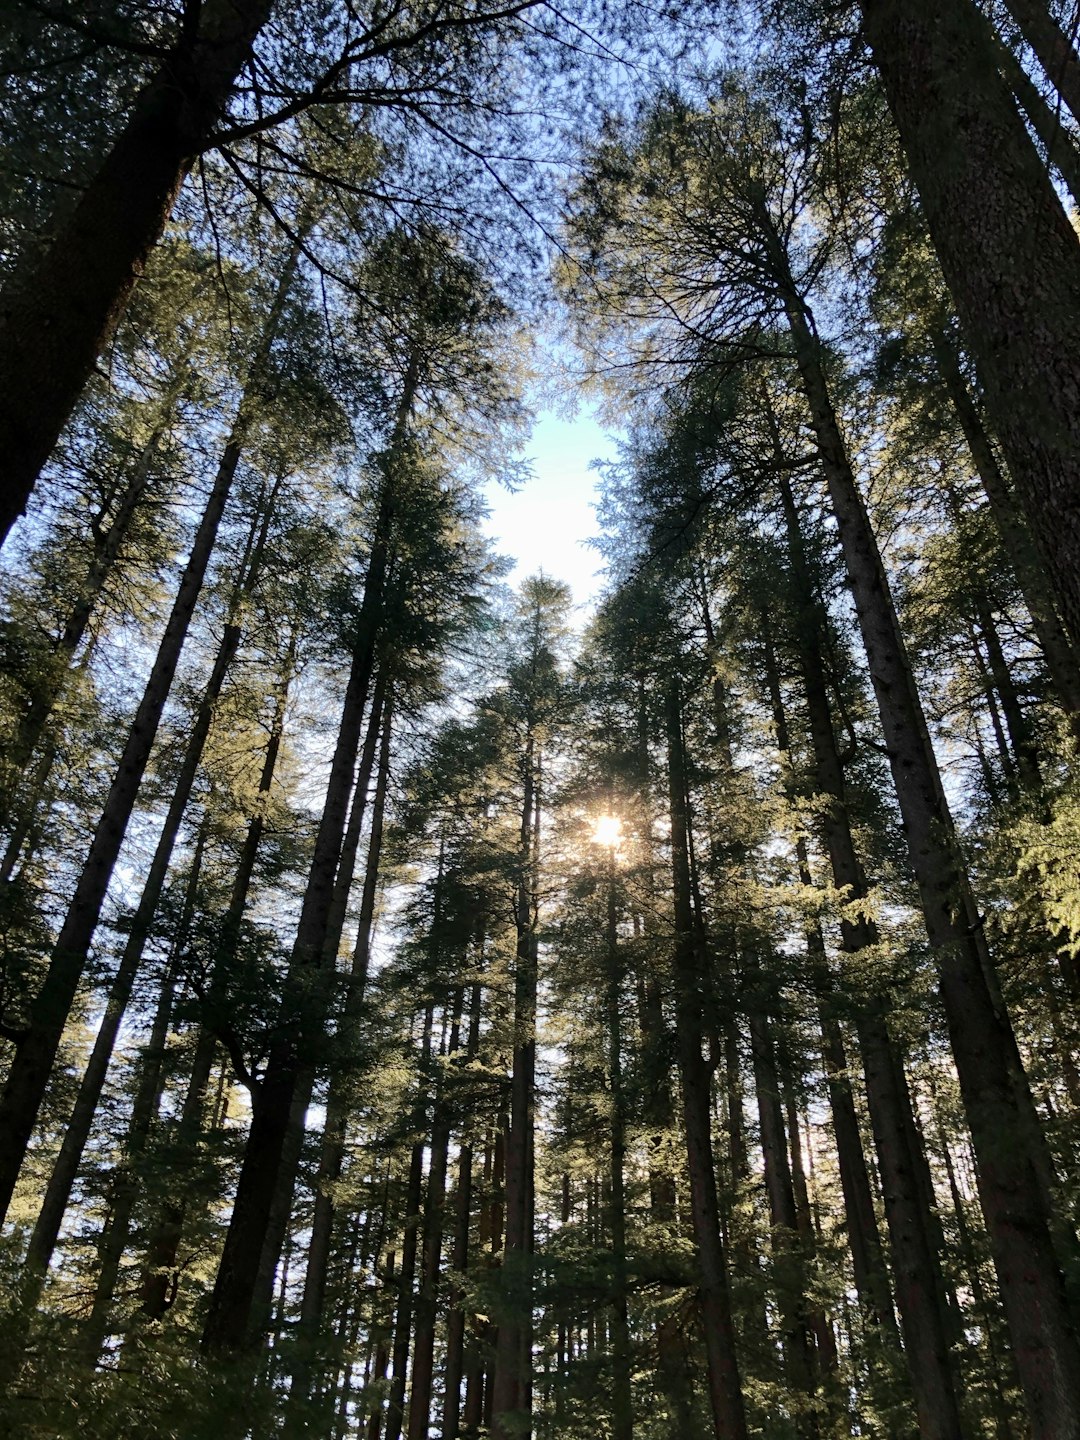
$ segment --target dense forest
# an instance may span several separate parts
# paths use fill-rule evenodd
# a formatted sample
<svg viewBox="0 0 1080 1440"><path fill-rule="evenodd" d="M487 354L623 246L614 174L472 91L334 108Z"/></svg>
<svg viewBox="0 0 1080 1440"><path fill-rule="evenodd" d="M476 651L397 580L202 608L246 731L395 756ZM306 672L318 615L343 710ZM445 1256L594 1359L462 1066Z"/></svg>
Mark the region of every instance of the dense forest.
<svg viewBox="0 0 1080 1440"><path fill-rule="evenodd" d="M0 580L0 1432L16 1438L646 1440L1080 1440L1080 12L1062 0L576 0L9 0L0 17L0 521L5 544ZM585 620L537 547L515 587L483 524L492 487L524 485L534 412L585 397L619 441L598 482L602 592Z"/></svg>

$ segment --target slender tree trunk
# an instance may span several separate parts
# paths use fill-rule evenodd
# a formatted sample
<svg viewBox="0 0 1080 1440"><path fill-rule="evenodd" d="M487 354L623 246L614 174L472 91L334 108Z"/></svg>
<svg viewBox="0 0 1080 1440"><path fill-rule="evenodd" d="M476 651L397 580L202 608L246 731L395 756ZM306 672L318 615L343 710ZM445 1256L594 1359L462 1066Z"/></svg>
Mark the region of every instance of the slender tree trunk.
<svg viewBox="0 0 1080 1440"><path fill-rule="evenodd" d="M691 1209L700 1280L700 1300L706 1348L707 1378L716 1440L747 1440L746 1418L732 1323L726 1261L721 1236L711 1137L710 1071L702 1052L702 999L708 985L708 973L698 952L697 929L693 913L687 829L686 767L683 743L681 706L677 686L672 686L667 699L667 725L672 856L676 931L674 965L678 1062L682 1084Z"/></svg>
<svg viewBox="0 0 1080 1440"><path fill-rule="evenodd" d="M210 985L209 1004L214 1007L225 981L227 969L239 942L241 926L266 825L266 809L281 749L287 703L295 665L296 633L289 639L282 671L274 696L274 709L259 783L257 808L250 821L234 876L228 907L222 922ZM174 1197L167 1202L150 1233L142 1285L142 1312L149 1320L160 1320L165 1313L178 1280L177 1257L189 1206L180 1184ZM195 1149L204 1126L206 1092L219 1043L214 1022L217 1016L210 1014L200 1028L178 1125L177 1142L181 1165Z"/></svg>
<svg viewBox="0 0 1080 1440"><path fill-rule="evenodd" d="M491 1388L492 1432L496 1440L509 1440L521 1430L513 1415L527 1409L523 1363L531 1350L532 1321L530 1153L534 1120L537 977L535 827L539 816L533 731L529 726L523 759L523 789L515 912L516 936L514 1039L511 1085L511 1112L505 1152L505 1235L501 1280L503 1308L500 1316Z"/></svg>
<svg viewBox="0 0 1080 1440"><path fill-rule="evenodd" d="M315 1346L323 1314L335 1216L334 1192L345 1160L348 1111L346 1075L336 1072L330 1079L302 1301L298 1334L301 1354L291 1382L298 1393L306 1393L308 1361L305 1353ZM362 809L361 796L366 795L373 768L381 716L381 741L378 747L378 765L372 806L365 876L349 988L341 1024L342 1039L354 1050L365 997L370 946L377 897L392 736L392 704L384 683L376 689L353 807L354 816Z"/></svg>
<svg viewBox="0 0 1080 1440"><path fill-rule="evenodd" d="M136 1170L148 1144L162 1094L165 1055L177 982L177 973L194 914L208 827L204 820L192 856L182 910L148 1042L141 1060L138 1084L133 1101L123 1160L114 1173L111 1210L98 1247L99 1272L91 1313L79 1342L89 1362L96 1362L108 1333L110 1316L137 1195Z"/></svg>
<svg viewBox="0 0 1080 1440"><path fill-rule="evenodd" d="M404 1232L394 1328L392 1377L386 1415L385 1440L400 1440L404 1416L406 1386L414 1310L414 1292L420 1229L423 1221L422 1204L424 1138L422 1134L412 1147L405 1205ZM425 1016L421 1060L422 1070L426 1070L430 1060L433 1007L429 1002ZM426 1128L427 1097L422 1094L418 1102L416 1118L422 1131Z"/></svg>
<svg viewBox="0 0 1080 1440"><path fill-rule="evenodd" d="M950 1361L948 1332L934 1239L919 1175L924 1158L913 1149L914 1126L909 1091L885 1020L880 998L862 1000L855 1017L893 1257L894 1283L921 1434L925 1440L959 1440L962 1430ZM820 635L822 620L807 566L798 516L789 482L782 473L779 482L787 531L793 586L797 650L807 704L818 790L830 798L821 821L836 888L852 902L868 896L868 887L852 838L846 805L843 769L832 724ZM853 955L879 942L876 926L869 918L841 917L843 949Z"/></svg>
<svg viewBox="0 0 1080 1440"><path fill-rule="evenodd" d="M1062 616L1074 644L1080 641L1080 366L1073 341L1080 327L1080 245L997 66L996 47L973 0L862 0L863 25L924 207L931 236L986 390L988 410L1038 547L1060 597Z"/></svg>
<svg viewBox="0 0 1080 1440"><path fill-rule="evenodd" d="M932 340L938 369L957 416L1001 538L1002 547L1013 568L1053 682L1058 702L1069 717L1075 733L1080 734L1080 665L1056 610L1051 585L1032 540L1031 533L1016 508L1009 487L964 377L952 341L942 330L935 330Z"/></svg>
<svg viewBox="0 0 1080 1440"><path fill-rule="evenodd" d="M33 1005L30 1025L11 1068L0 1105L0 1215L6 1212L79 982L171 686L244 445L262 397L269 354L296 271L300 247L295 244L279 276L276 293L252 358L245 387L159 648L73 898L56 942L47 975Z"/></svg>
<svg viewBox="0 0 1080 1440"><path fill-rule="evenodd" d="M30 1242L27 1260L28 1275L42 1277L47 1271L105 1082L115 1044L163 891L174 849L188 805L218 700L242 637L240 617L243 604L252 594L258 582L279 480L253 519L246 551L217 654L190 731L166 816L134 915L79 1091Z"/></svg>
<svg viewBox="0 0 1080 1440"><path fill-rule="evenodd" d="M461 1385L464 1367L465 1313L461 1288L455 1285L448 1296L448 1303L442 1440L457 1440L460 1430L461 1404ZM454 1232L451 1262L454 1274L466 1274L470 1260L470 1227L473 1189L473 1145L467 1137L459 1145ZM482 989L478 981L473 985L471 994L469 1035L466 1051L467 1061L473 1061L479 1053ZM481 932L478 948L478 966L483 967L484 938Z"/></svg>
<svg viewBox="0 0 1080 1440"><path fill-rule="evenodd" d="M809 311L791 290L788 296L788 318L867 656L927 932L938 967L940 990L967 1117L979 1162L980 1192L1020 1373L1035 1434L1061 1440L1080 1435L1080 1354L1068 1309L1062 1273L1055 1252L1042 1139L1008 1017L1000 1001L982 921L964 867L911 668L905 653L885 571L831 402Z"/></svg>
<svg viewBox="0 0 1080 1440"><path fill-rule="evenodd" d="M436 1083L424 1220L421 1276L416 1301L411 1388L409 1402L408 1440L427 1440L431 1421L435 1332L442 1248L446 1176L448 1161L451 1119L448 1102L440 1084ZM452 1057L457 1053L460 1043L460 1016L464 992L459 988L455 997L451 1032L447 1054Z"/></svg>
<svg viewBox="0 0 1080 1440"><path fill-rule="evenodd" d="M253 1097L252 1120L231 1218L202 1340L205 1353L228 1351L252 1343L252 1308L275 1195L293 1180L295 1157L285 1154L290 1124L316 1053L323 1019L326 938L364 712L374 665L376 641L382 623L393 514L393 471L402 447L419 377L415 362L407 374L386 465L351 667L325 800L291 957L287 985L290 1009L271 1047L265 1075Z"/></svg>
<svg viewBox="0 0 1080 1440"><path fill-rule="evenodd" d="M29 1027L17 1050L0 1103L0 1213L6 1213L85 965L96 927L171 685L235 471L240 449L231 442L224 455L148 681L68 911L57 940L46 977L32 1007Z"/></svg>
<svg viewBox="0 0 1080 1440"><path fill-rule="evenodd" d="M806 1274L800 1250L799 1227L770 1024L759 1000L749 1018L766 1192L768 1196L772 1231L773 1267L777 1300L783 1323L785 1364L798 1436L811 1440L820 1433L813 1403L817 1382L808 1319Z"/></svg>
<svg viewBox="0 0 1080 1440"><path fill-rule="evenodd" d="M0 452L5 456L6 478L0 509L0 541L24 509L39 472L51 453L168 220L184 177L217 125L258 34L271 13L272 0L208 0L182 24L180 39L135 101L128 120L71 212L64 215L45 241L9 279L0 298Z"/></svg>
<svg viewBox="0 0 1080 1440"><path fill-rule="evenodd" d="M999 39L998 46L999 67L1005 80L1046 152L1048 162L1058 171L1075 204L1080 204L1080 153L1070 132L1062 125L1060 115L1047 101L1009 46Z"/></svg>
<svg viewBox="0 0 1080 1440"><path fill-rule="evenodd" d="M85 577L55 645L50 661L47 681L37 689L28 708L20 719L14 741L4 759L13 771L21 771L28 765L41 739L42 734L69 677L72 662L130 529L131 521L147 489L152 465L168 427L176 396L171 393L163 404L166 413L160 417L127 474L124 488L107 529L102 526L106 515L99 515L92 525L93 548ZM43 786L51 761L49 766L36 778L35 791ZM0 825L6 825L10 807L5 805Z"/></svg>
<svg viewBox="0 0 1080 1440"><path fill-rule="evenodd" d="M1080 57L1076 52L1074 41L1062 29L1051 13L1046 0L1005 0L1006 8L1016 23L1025 41L1031 48L1049 79L1076 120L1080 123Z"/></svg>
<svg viewBox="0 0 1080 1440"><path fill-rule="evenodd" d="M608 1041L608 1074L611 1104L609 1229L612 1252L613 1292L611 1307L612 1335L612 1440L633 1440L633 1404L631 1380L631 1346L627 1292L627 1253L625 1177L626 1137L626 1100L623 1075L623 1048L621 1015L622 961L619 949L614 846L608 852L606 886L606 940L607 954L606 1001Z"/></svg>

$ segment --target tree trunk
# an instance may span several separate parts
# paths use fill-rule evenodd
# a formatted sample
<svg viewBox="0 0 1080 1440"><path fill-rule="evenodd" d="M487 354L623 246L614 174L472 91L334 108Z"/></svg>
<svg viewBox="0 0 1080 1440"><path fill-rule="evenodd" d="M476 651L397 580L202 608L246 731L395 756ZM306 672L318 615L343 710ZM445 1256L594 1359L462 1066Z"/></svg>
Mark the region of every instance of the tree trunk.
<svg viewBox="0 0 1080 1440"><path fill-rule="evenodd" d="M816 920L805 927L810 974L817 998L824 1062L855 1284L862 1309L873 1325L880 1326L889 1348L899 1354L900 1346L866 1158L848 1074L848 1061L841 1027L835 1015L835 988L820 927ZM833 784L842 784L842 769L833 734L820 653L813 640L815 617L819 612L802 556L802 541L790 487L781 481L795 584L794 604L800 636L796 646L804 679L815 748L826 762L816 768L819 787L829 775ZM795 787L790 764L790 736L767 612L760 615L766 673L781 767L790 796ZM814 884L805 840L800 836L795 844L800 884L809 889ZM842 803L842 796L832 795L834 804Z"/></svg>
<svg viewBox="0 0 1080 1440"><path fill-rule="evenodd" d="M505 1234L501 1279L502 1303L491 1387L493 1440L509 1440L521 1430L514 1413L527 1410L523 1361L531 1349L532 1323L530 1150L534 1122L537 976L535 827L539 814L533 732L530 725L523 758L524 791L522 801L515 910L516 942L514 1023L510 1121L505 1150Z"/></svg>
<svg viewBox="0 0 1080 1440"><path fill-rule="evenodd" d="M456 1285L449 1294L444 1379L444 1402L442 1440L457 1440L460 1431L461 1387L464 1365L465 1314L462 1291ZM468 1270L470 1254L469 1240L473 1186L473 1147L470 1140L462 1139L459 1148L454 1232L451 1262L455 1274L463 1274ZM470 1024L466 1055L468 1061L473 1061L479 1052L482 988L479 982L473 984L470 1005ZM484 941L482 934L478 945L479 965L483 965Z"/></svg>
<svg viewBox="0 0 1080 1440"><path fill-rule="evenodd" d="M374 666L376 642L382 624L393 515L393 471L404 438L418 380L415 362L406 377L386 466L353 655L327 790L289 966L286 1011L271 1048L264 1076L253 1098L252 1121L225 1243L203 1336L204 1352L228 1351L251 1342L252 1307L275 1194L281 1186L292 1183L293 1156L284 1157L291 1118L300 1088L317 1052L325 1006L325 954L327 933L363 717Z"/></svg>
<svg viewBox="0 0 1080 1440"><path fill-rule="evenodd" d="M344 1074L332 1074L327 1093L325 1118L298 1333L300 1360L294 1371L292 1385L299 1394L307 1392L307 1352L315 1345L322 1319L335 1216L334 1192L345 1160L348 1112ZM361 812L374 765L376 742L381 724L375 792L373 797L364 884L349 988L340 1027L341 1038L350 1048L362 1014L379 878L392 731L392 702L380 672L353 804L354 816Z"/></svg>
<svg viewBox="0 0 1080 1440"><path fill-rule="evenodd" d="M1080 205L1080 153L1070 132L1062 125L1060 115L1047 101L1012 50L1005 42L999 40L998 47L999 67L1005 80L1046 152L1047 160L1058 171L1075 204Z"/></svg>
<svg viewBox="0 0 1080 1440"><path fill-rule="evenodd" d="M612 1440L633 1440L633 1422L630 1334L627 1293L627 1253L625 1175L627 1109L623 1073L621 1006L622 962L619 950L614 847L610 847L607 859L606 896L606 942L607 954L606 1001L608 1041L608 1077L610 1089L611 1121L609 1168L610 1174L609 1228L612 1253L613 1291L611 1306L612 1336L611 1372L612 1376Z"/></svg>
<svg viewBox="0 0 1080 1440"><path fill-rule="evenodd" d="M785 1365L796 1431L801 1440L812 1440L820 1433L813 1401L817 1389L816 1370L809 1329L805 1267L800 1245L799 1227L770 1025L759 993L749 1018L766 1192L768 1196L772 1234L773 1270L776 1300L782 1318Z"/></svg>
<svg viewBox="0 0 1080 1440"><path fill-rule="evenodd" d="M246 550L215 661L193 721L166 816L110 990L108 1000L30 1242L27 1260L28 1275L43 1277L48 1268L104 1085L118 1034L162 894L176 841L186 812L218 700L242 637L240 609L253 592L260 576L267 535L280 480L253 519Z"/></svg>
<svg viewBox="0 0 1080 1440"><path fill-rule="evenodd" d="M932 339L938 369L958 418L1008 558L1016 577L1055 687L1057 700L1069 718L1075 733L1080 734L1080 666L1056 610L1049 579L1036 552L1029 529L1015 508L1008 484L963 375L953 344L945 333L937 329Z"/></svg>
<svg viewBox="0 0 1080 1440"><path fill-rule="evenodd" d="M675 928L674 972L678 1061L682 1086L691 1211L700 1280L700 1301L706 1349L707 1379L716 1440L747 1440L746 1417L734 1339L725 1255L721 1236L711 1137L710 1070L702 1054L702 1008L708 997L709 974L699 951L692 901L687 825L686 768L683 743L681 706L677 686L672 686L667 699L667 731Z"/></svg>
<svg viewBox="0 0 1080 1440"><path fill-rule="evenodd" d="M258 789L258 807L250 821L233 880L229 904L223 920L210 983L211 1005L223 984L229 959L235 952L266 824L266 806L272 787L283 738L285 715L295 662L296 636L291 636L274 699L274 709ZM142 1286L142 1310L147 1319L160 1320L168 1308L177 1280L177 1256L189 1205L179 1184L176 1196L167 1203L150 1234ZM178 1147L182 1164L193 1150L203 1129L206 1091L219 1043L211 1015L201 1025L178 1125Z"/></svg>
<svg viewBox="0 0 1080 1440"><path fill-rule="evenodd" d="M0 509L0 541L24 509L39 472L51 453L169 218L183 179L219 121L256 38L272 11L272 0L208 0L182 28L181 38L135 101L130 116L73 210L62 217L43 247L11 275L0 297L0 450L5 455L6 479Z"/></svg>
<svg viewBox="0 0 1080 1440"><path fill-rule="evenodd" d="M386 1415L385 1440L400 1440L404 1416L406 1386L414 1309L414 1291L420 1228L422 1224L423 1157L427 1107L426 1094L418 1098L416 1119L422 1135L412 1146L406 1195L402 1255L394 1328L392 1377ZM422 1074L430 1062L433 1007L429 1002L425 1015L421 1059Z"/></svg>
<svg viewBox="0 0 1080 1440"><path fill-rule="evenodd" d="M992 963L953 827L915 682L903 645L884 568L835 415L808 309L791 291L787 304L797 362L829 491L882 724L926 928L938 967L941 994L966 1112L980 1164L980 1190L1019 1366L1037 1434L1080 1435L1080 1358L1067 1307L1062 1274L1056 1257L1030 1098L1023 1094L1024 1079L1009 1022L992 990Z"/></svg>
<svg viewBox="0 0 1080 1440"><path fill-rule="evenodd" d="M933 243L986 389L988 410L1038 547L1060 597L1062 617L1074 644L1080 642L1080 368L1073 339L1080 328L1080 245L998 68L994 42L973 0L862 0L863 25L923 204Z"/></svg>
<svg viewBox="0 0 1080 1440"><path fill-rule="evenodd" d="M141 1059L138 1082L132 1106L123 1159L114 1172L111 1209L98 1246L99 1273L91 1312L79 1344L89 1363L96 1363L109 1330L109 1321L137 1194L136 1170L149 1142L162 1093L164 1063L179 968L194 912L208 827L205 822L198 835L190 866L183 907L148 1041Z"/></svg>
<svg viewBox="0 0 1080 1440"><path fill-rule="evenodd" d="M416 1301L412 1372L409 1408L408 1440L427 1440L431 1419L431 1405L434 1374L434 1346L442 1247L446 1180L450 1135L450 1111L441 1083L437 1080L431 1134L426 1204L424 1216L421 1276ZM452 1057L457 1053L460 1042L460 1016L464 992L459 988L455 997L450 1039L447 1054Z"/></svg>
<svg viewBox="0 0 1080 1440"><path fill-rule="evenodd" d="M160 645L72 900L54 948L46 978L32 1006L30 1024L17 1050L0 1103L0 1213L6 1214L74 998L83 973L96 927L174 675L240 455L239 445L231 440L225 451Z"/></svg>
<svg viewBox="0 0 1080 1440"><path fill-rule="evenodd" d="M1080 123L1080 59L1075 50L1074 41L1061 28L1044 0L1005 0L1006 7L1019 29L1023 38L1035 54L1046 75L1076 120Z"/></svg>

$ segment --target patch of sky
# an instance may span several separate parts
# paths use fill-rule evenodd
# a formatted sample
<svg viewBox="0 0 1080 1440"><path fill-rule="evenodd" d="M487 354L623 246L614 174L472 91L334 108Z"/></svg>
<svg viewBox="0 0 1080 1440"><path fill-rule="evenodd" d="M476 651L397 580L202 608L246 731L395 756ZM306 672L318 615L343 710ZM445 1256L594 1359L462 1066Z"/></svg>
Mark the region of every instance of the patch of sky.
<svg viewBox="0 0 1080 1440"><path fill-rule="evenodd" d="M514 559L515 567L506 579L511 586L540 571L570 586L576 607L582 618L596 603L602 584L602 558L587 542L599 532L595 507L599 475L592 462L615 458L617 439L603 429L590 402L583 402L571 418L552 409L540 410L525 450L533 475L513 494L493 481L484 492L490 512L484 527L501 553Z"/></svg>

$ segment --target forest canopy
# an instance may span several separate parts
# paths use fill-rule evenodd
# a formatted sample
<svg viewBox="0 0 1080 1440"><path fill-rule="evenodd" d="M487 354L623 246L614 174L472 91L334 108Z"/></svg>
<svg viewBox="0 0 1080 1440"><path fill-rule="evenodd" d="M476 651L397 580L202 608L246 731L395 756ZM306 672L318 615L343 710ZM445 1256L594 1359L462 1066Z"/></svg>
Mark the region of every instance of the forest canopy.
<svg viewBox="0 0 1080 1440"><path fill-rule="evenodd" d="M0 1209L0 1430L13 1436L380 1440L1080 1440L1080 11L1060 0L861 0L651 5L638 0L11 0L0 23ZM543 553L500 556L485 526L492 487L529 486L528 437L538 411L587 399L618 442L597 483L601 591L584 614Z"/></svg>

